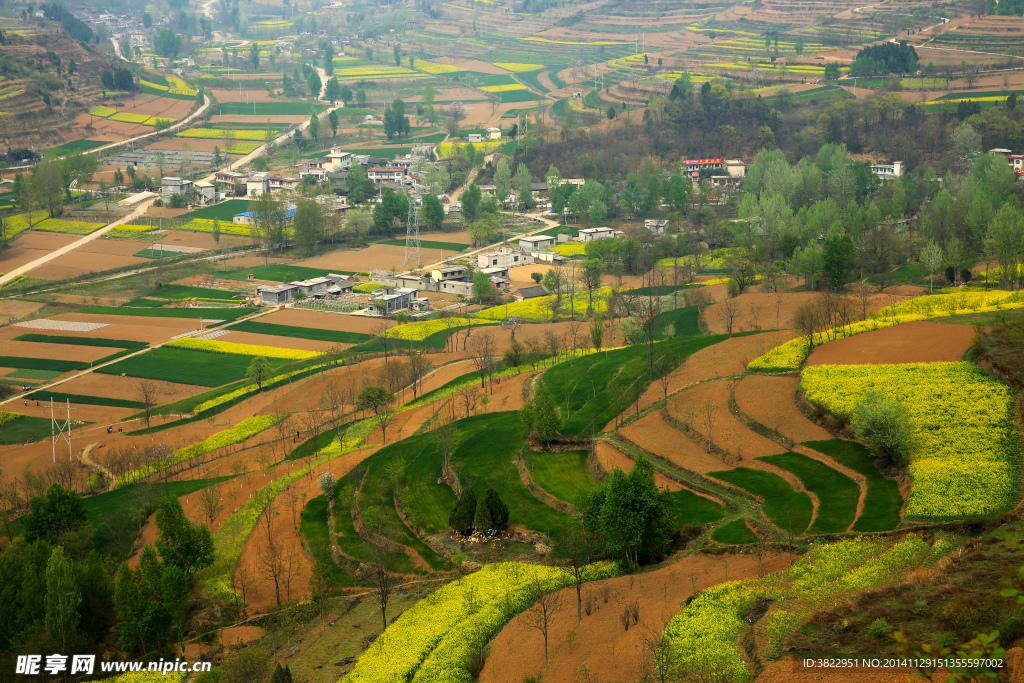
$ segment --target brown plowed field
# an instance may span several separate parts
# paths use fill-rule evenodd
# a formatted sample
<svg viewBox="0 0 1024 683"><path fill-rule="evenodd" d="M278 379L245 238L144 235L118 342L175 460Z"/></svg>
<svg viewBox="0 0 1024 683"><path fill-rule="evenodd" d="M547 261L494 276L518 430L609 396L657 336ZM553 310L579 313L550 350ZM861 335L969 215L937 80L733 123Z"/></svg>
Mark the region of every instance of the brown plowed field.
<svg viewBox="0 0 1024 683"><path fill-rule="evenodd" d="M755 375L747 375L736 385L735 396L738 407L746 415L797 443L808 441L830 439L831 435L825 430L809 420L794 403L799 377L775 377Z"/></svg>
<svg viewBox="0 0 1024 683"><path fill-rule="evenodd" d="M69 333L84 337L95 337L141 341L153 344L168 341L173 336L198 329L199 325L198 320L182 318L162 317L130 316L99 314L67 313L49 319L79 322L104 323L108 325L86 333ZM208 319L217 319L216 309L210 309ZM63 332L51 332L55 334L66 334Z"/></svg>
<svg viewBox="0 0 1024 683"><path fill-rule="evenodd" d="M83 362L96 361L117 352L121 349L106 347L98 347L23 341L13 341L12 337L22 334L36 332L28 328L16 327L0 328L0 342L3 348L4 355L18 357L44 359L54 359Z"/></svg>
<svg viewBox="0 0 1024 683"><path fill-rule="evenodd" d="M682 468L702 474L712 471L717 471L729 467L718 458L708 453L678 430L664 421L660 411L656 410L619 430L622 435L644 449L667 459Z"/></svg>
<svg viewBox="0 0 1024 683"><path fill-rule="evenodd" d="M65 393L136 400L138 379L113 375L89 373L70 380L59 385L58 390ZM158 392L159 402L164 403L170 403L207 390L206 388L170 382L153 380Z"/></svg>
<svg viewBox="0 0 1024 683"><path fill-rule="evenodd" d="M405 265L405 247L380 244L373 244L363 249L339 251L296 263L296 265L307 267L360 272L372 269L388 271L393 267L402 271L417 264ZM441 250L422 248L422 260L423 264L437 262L442 257Z"/></svg>
<svg viewBox="0 0 1024 683"><path fill-rule="evenodd" d="M63 255L36 268L32 269L30 276L47 280L59 280L72 278L85 274L149 262L149 259L96 252L86 246Z"/></svg>
<svg viewBox="0 0 1024 683"><path fill-rule="evenodd" d="M912 321L892 327L871 331L830 342L816 348L808 358L807 365L846 364L877 364L923 362L958 361L972 344L973 330L970 326L922 321Z"/></svg>
<svg viewBox="0 0 1024 683"><path fill-rule="evenodd" d="M728 406L728 399L733 381L719 381L698 386L676 395L669 400L667 408L669 413L707 438L708 434L708 426L704 415L706 406L713 406L711 429L711 435L714 445L740 458L744 466L755 466L753 458L786 452L779 445L751 431L730 412Z"/></svg>
<svg viewBox="0 0 1024 683"><path fill-rule="evenodd" d="M24 301L13 299L0 300L0 319L5 321L11 318L20 319L27 317L41 308L46 304Z"/></svg>
<svg viewBox="0 0 1024 683"><path fill-rule="evenodd" d="M740 337L733 337L695 352L678 368L669 376L668 393L670 395L694 384L721 377L742 374L746 369L746 365L769 350L793 338L795 334L787 330L778 331ZM664 392L660 381L656 381L645 391L640 403L641 409L664 399Z"/></svg>
<svg viewBox="0 0 1024 683"><path fill-rule="evenodd" d="M734 321L733 332L757 329L792 329L793 315L800 306L821 296L817 293L809 292L782 293L779 297L773 293L762 293L754 291L745 293L734 299L739 305L739 313ZM717 333L726 333L726 325L721 316L725 294L723 289L723 295L714 297L718 303L707 308L703 314L710 331ZM868 316L883 307L911 298L908 296L898 295L890 290L885 294L872 294L867 307ZM855 309L860 313L860 301L854 301ZM708 289L726 286L724 285L709 285ZM920 292L920 288L914 288L915 294Z"/></svg>
<svg viewBox="0 0 1024 683"><path fill-rule="evenodd" d="M314 352L319 352L328 347L340 346L347 349L351 344L334 344L324 341L269 335L254 333L229 331L231 332L218 338L217 341L224 341L289 349L295 349Z"/></svg>
<svg viewBox="0 0 1024 683"><path fill-rule="evenodd" d="M620 469L627 473L632 470L635 462L612 444L603 441L595 442L595 454L601 466L605 471L610 473L616 468ZM677 491L683 488L681 484L656 471L655 480L659 489L666 488L671 491Z"/></svg>
<svg viewBox="0 0 1024 683"><path fill-rule="evenodd" d="M284 309L259 317L258 322L341 331L356 332L368 334L373 334L377 325L381 322L379 318L373 318L365 316L355 316L317 311L294 309ZM394 322L388 321L389 326L394 326Z"/></svg>
<svg viewBox="0 0 1024 683"><path fill-rule="evenodd" d="M549 658L545 666L542 633L528 625L529 613L520 615L511 620L492 641L491 652L479 680L483 683L521 683L526 676L537 676L546 681L570 682L584 680L614 683L640 680L645 637L659 634L670 619L678 613L680 602L695 592L729 580L756 578L758 571L756 558L748 555L727 555L722 556L692 555L667 564L653 572L585 584L583 588L584 605L590 595L594 597L594 609L578 623L575 588L568 588L558 592L561 609L554 614L549 627ZM625 631L620 621L620 615L626 605L635 601L639 603L639 623ZM763 571L767 573L783 570L788 562L786 556L773 554L764 559ZM606 586L610 595L607 604L601 595ZM570 630L575 633L571 644L567 636ZM584 670L589 677L580 677Z"/></svg>
<svg viewBox="0 0 1024 683"><path fill-rule="evenodd" d="M0 253L0 272L9 272L50 252L74 242L79 236L56 233L39 232L30 230L24 232L12 241L10 247Z"/></svg>

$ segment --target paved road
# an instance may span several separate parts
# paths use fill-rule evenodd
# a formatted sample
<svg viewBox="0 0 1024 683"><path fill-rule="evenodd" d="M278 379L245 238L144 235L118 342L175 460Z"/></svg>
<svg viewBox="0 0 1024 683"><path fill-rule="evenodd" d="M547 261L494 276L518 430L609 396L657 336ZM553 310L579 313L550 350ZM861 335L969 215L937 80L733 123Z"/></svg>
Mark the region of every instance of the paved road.
<svg viewBox="0 0 1024 683"><path fill-rule="evenodd" d="M143 215L157 198L153 198L142 203L131 213L109 224L104 227L65 246L44 255L11 271L0 276L0 285L28 272L39 266L70 252L98 238L119 225L126 224Z"/></svg>

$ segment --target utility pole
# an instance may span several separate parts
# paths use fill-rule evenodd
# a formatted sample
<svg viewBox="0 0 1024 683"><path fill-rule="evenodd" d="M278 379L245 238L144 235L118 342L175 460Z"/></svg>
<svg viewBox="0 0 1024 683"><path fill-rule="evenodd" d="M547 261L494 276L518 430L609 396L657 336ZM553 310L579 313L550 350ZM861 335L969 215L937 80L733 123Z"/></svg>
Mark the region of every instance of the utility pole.
<svg viewBox="0 0 1024 683"><path fill-rule="evenodd" d="M71 411L77 408L70 408L70 400L67 398L66 406L62 407L54 404L52 396L51 399L51 419L52 453L53 461L55 464L56 454L56 444L59 438L67 443L69 451L69 461L72 460L72 452L71 437L72 425L70 417ZM55 409L59 410L63 408L66 412L66 418L62 421L56 417Z"/></svg>

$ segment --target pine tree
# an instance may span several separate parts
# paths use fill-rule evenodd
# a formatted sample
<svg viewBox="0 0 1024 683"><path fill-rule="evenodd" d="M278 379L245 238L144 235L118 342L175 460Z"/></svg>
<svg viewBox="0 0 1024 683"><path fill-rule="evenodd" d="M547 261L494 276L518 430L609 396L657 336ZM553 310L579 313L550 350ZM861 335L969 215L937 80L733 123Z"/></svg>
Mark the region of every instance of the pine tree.
<svg viewBox="0 0 1024 683"><path fill-rule="evenodd" d="M449 516L449 526L458 533L464 534L470 530L473 525L474 517L477 505L477 500L474 492L470 489L466 489L457 503L452 509Z"/></svg>
<svg viewBox="0 0 1024 683"><path fill-rule="evenodd" d="M485 497L486 504L488 509L493 529L500 532L504 531L509 526L509 512L507 507L501 499L497 491L492 488L488 488Z"/></svg>
<svg viewBox="0 0 1024 683"><path fill-rule="evenodd" d="M545 444L554 439L560 427L560 418L557 410L544 384L540 382L535 396L534 407L535 418L534 425L540 441Z"/></svg>
<svg viewBox="0 0 1024 683"><path fill-rule="evenodd" d="M478 532L485 533L494 527L487 503L486 497L478 499L473 524Z"/></svg>

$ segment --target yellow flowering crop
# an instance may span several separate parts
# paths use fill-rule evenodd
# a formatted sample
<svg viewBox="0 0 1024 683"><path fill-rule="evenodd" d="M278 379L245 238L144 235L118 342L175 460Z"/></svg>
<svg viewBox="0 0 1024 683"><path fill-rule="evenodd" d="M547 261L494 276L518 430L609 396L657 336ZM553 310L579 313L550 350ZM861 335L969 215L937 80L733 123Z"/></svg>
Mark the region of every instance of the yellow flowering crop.
<svg viewBox="0 0 1024 683"><path fill-rule="evenodd" d="M42 231L82 235L88 235L105 225L105 223L95 223L54 219L50 218L35 224L33 229Z"/></svg>
<svg viewBox="0 0 1024 683"><path fill-rule="evenodd" d="M91 115L105 118L117 113L117 110L109 107L103 106L95 106L90 109L88 113Z"/></svg>
<svg viewBox="0 0 1024 683"><path fill-rule="evenodd" d="M465 69L453 65L440 63L414 58L413 68L429 74L444 74L465 71Z"/></svg>
<svg viewBox="0 0 1024 683"><path fill-rule="evenodd" d="M482 150L485 152L490 152L500 147L503 143L499 141L483 141L475 143L463 143L441 142L438 146L439 157L443 159L454 156L460 148L466 144L473 144L477 151Z"/></svg>
<svg viewBox="0 0 1024 683"><path fill-rule="evenodd" d="M334 75L341 79L363 77L398 76L416 76L416 72L403 67L382 65L384 66L365 66L345 67L334 70Z"/></svg>
<svg viewBox="0 0 1024 683"><path fill-rule="evenodd" d="M907 516L925 519L959 518L996 512L1010 505L1014 483L1013 467L1009 461L1007 441L1011 424L1010 413L1013 402L1011 391L1003 384L985 375L975 366L966 362L949 363L916 363L893 365L833 365L811 366L804 369L801 384L808 400L845 419L849 419L858 398L868 389L877 389L906 406L914 419L916 443L910 457L912 490Z"/></svg>
<svg viewBox="0 0 1024 683"><path fill-rule="evenodd" d="M567 242L554 247L549 251L553 251L564 256L572 256L583 255L585 252L585 244L578 242Z"/></svg>
<svg viewBox="0 0 1024 683"><path fill-rule="evenodd" d="M526 320L541 321L549 320L551 316L551 306L556 300L556 295L550 295L515 302L507 305L503 304L482 310L476 313L477 318L496 320L503 320L514 315ZM568 316L573 310L579 314L585 313L588 303L588 296L586 291L577 291L572 301L569 296L563 296L559 310L561 316ZM592 296L594 312L603 313L607 306L607 297L611 290L607 288L595 289Z"/></svg>
<svg viewBox="0 0 1024 683"><path fill-rule="evenodd" d="M495 62L494 66L516 73L534 71L544 68L544 65L540 64L511 62Z"/></svg>
<svg viewBox="0 0 1024 683"><path fill-rule="evenodd" d="M435 333L445 330L466 327L468 322L475 326L497 324L495 320L447 319L454 322L446 323L445 319L432 319L400 325L389 329L387 333L388 338L406 340L421 341Z"/></svg>
<svg viewBox="0 0 1024 683"><path fill-rule="evenodd" d="M238 143L235 143L226 148L225 152L232 154L244 155L252 152L262 146L261 143L247 142L242 142Z"/></svg>
<svg viewBox="0 0 1024 683"><path fill-rule="evenodd" d="M190 337L184 337L167 343L163 346L177 347L209 352L283 359L301 360L315 357L317 353L310 351L239 343L216 340L197 339Z"/></svg>
<svg viewBox="0 0 1024 683"><path fill-rule="evenodd" d="M353 289L354 292L365 293L370 293L379 289L387 287L383 284L377 283L371 283L362 283L354 286Z"/></svg>
<svg viewBox="0 0 1024 683"><path fill-rule="evenodd" d="M167 86L152 82L140 79L140 85L149 87L158 90L165 91L169 90L169 86Z"/></svg>
<svg viewBox="0 0 1024 683"><path fill-rule="evenodd" d="M143 114L134 114L121 112L109 117L109 120L116 121L139 124L144 124L149 122L153 117Z"/></svg>
<svg viewBox="0 0 1024 683"><path fill-rule="evenodd" d="M208 219L193 219L192 221L178 226L173 225L165 225L163 229L198 232L212 233L214 220ZM231 221L220 221L220 228L221 234L247 237L251 236L251 230L249 225L241 224L237 224Z"/></svg>
<svg viewBox="0 0 1024 683"><path fill-rule="evenodd" d="M526 86L518 83L513 84L498 85L486 86L481 86L480 89L485 92L497 93L510 91L527 90Z"/></svg>
<svg viewBox="0 0 1024 683"><path fill-rule="evenodd" d="M144 225L138 224L124 224L114 228L106 233L105 236L113 238L135 239L140 238L147 233L157 230L157 226Z"/></svg>
<svg viewBox="0 0 1024 683"><path fill-rule="evenodd" d="M167 79L170 85L167 91L171 94L176 94L190 96L194 97L198 95L197 91L189 86L181 79L173 75L168 75Z"/></svg>
<svg viewBox="0 0 1024 683"><path fill-rule="evenodd" d="M216 129L198 127L176 133L176 137L207 139L222 139L225 131ZM266 136L266 130L234 130L230 132L230 137L235 140L264 141ZM273 131L275 136L277 131Z"/></svg>
<svg viewBox="0 0 1024 683"><path fill-rule="evenodd" d="M117 486L137 481L191 459L230 445L241 443L276 424L280 417L269 415L257 415L243 420L231 428L216 433L201 442L180 448L159 461L151 462L139 468L122 475L116 482Z"/></svg>
<svg viewBox="0 0 1024 683"><path fill-rule="evenodd" d="M490 640L510 619L531 605L534 585L552 591L570 585L570 575L560 568L522 563L493 563L462 579L448 584L410 608L375 641L360 658L352 672L341 680L345 683L434 683L449 682L468 683L471 677L463 665L475 647ZM587 581L615 576L616 571L611 562L591 564L585 569Z"/></svg>

